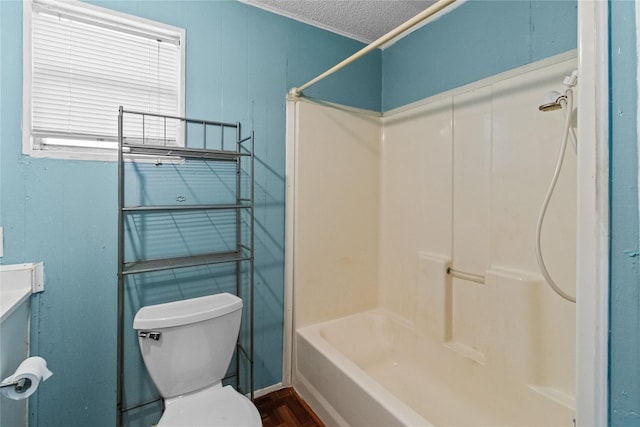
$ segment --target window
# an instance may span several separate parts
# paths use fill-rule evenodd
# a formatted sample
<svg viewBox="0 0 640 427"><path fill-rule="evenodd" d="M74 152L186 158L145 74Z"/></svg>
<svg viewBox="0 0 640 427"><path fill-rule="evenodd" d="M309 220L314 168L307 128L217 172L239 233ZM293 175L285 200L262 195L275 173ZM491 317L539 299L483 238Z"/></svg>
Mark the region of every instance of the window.
<svg viewBox="0 0 640 427"><path fill-rule="evenodd" d="M129 110L184 117L184 30L174 27L126 15L83 3L52 0L24 0L24 84L23 151L31 156L93 159L114 158L117 147L117 116L120 104ZM143 125L133 123L131 128L144 129L146 138L159 131L175 144L179 144L177 124L161 130L153 129L161 124L150 122Z"/></svg>

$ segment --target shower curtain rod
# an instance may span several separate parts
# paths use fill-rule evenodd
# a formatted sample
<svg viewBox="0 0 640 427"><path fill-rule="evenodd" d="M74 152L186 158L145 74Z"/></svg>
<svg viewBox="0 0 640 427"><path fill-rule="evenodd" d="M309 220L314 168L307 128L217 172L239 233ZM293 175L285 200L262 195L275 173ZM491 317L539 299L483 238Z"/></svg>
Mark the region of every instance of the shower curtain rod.
<svg viewBox="0 0 640 427"><path fill-rule="evenodd" d="M347 65L394 38L428 18L458 0L439 0L425 10L371 43L362 49L323 73L301 86L292 88L288 94L295 97L302 95L302 91L328 76L341 69Z"/></svg>

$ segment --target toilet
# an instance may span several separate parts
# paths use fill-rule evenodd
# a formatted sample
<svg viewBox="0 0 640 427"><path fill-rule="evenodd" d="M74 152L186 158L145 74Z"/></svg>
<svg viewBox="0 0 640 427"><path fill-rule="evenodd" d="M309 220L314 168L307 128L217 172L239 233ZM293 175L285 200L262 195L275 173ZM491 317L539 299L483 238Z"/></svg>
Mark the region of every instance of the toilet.
<svg viewBox="0 0 640 427"><path fill-rule="evenodd" d="M132 326L137 332L141 353L150 376L164 399L165 409L157 427L233 427L258 427L262 425L259 413L251 401L230 386L223 386L222 382L234 352L241 322L242 300L228 292L214 295L143 307L137 312Z"/></svg>

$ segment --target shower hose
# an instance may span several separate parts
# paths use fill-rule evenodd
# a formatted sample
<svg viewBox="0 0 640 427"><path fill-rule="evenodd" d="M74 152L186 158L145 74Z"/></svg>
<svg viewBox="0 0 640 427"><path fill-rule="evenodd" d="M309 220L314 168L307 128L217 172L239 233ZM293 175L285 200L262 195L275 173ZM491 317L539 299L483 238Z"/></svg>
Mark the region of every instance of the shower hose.
<svg viewBox="0 0 640 427"><path fill-rule="evenodd" d="M562 167L569 137L573 137L572 143L574 150L576 150L575 137L571 128L571 120L573 108L573 93L570 87L565 92L564 96L558 100L562 107L565 118L564 122L560 152L556 164L554 173L541 207L537 220L535 237L536 241L535 249L536 251L536 258L540 269L543 276L553 291L566 300L575 303L577 299L563 291L554 281L548 271L542 255L541 244L541 233L545 215L552 195L555 189Z"/></svg>

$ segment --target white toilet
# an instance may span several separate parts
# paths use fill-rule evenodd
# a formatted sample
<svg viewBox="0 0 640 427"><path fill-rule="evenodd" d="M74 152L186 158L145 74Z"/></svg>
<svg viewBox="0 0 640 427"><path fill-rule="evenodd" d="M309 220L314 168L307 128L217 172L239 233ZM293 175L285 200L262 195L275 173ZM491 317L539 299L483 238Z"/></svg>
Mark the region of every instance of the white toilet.
<svg viewBox="0 0 640 427"><path fill-rule="evenodd" d="M229 386L222 386L222 381L233 355L241 321L242 300L229 292L170 303L147 306L140 309L134 319L133 326L138 332L140 349L149 374L164 399L165 409L157 427L218 427L257 427L262 426L260 415L252 402Z"/></svg>

